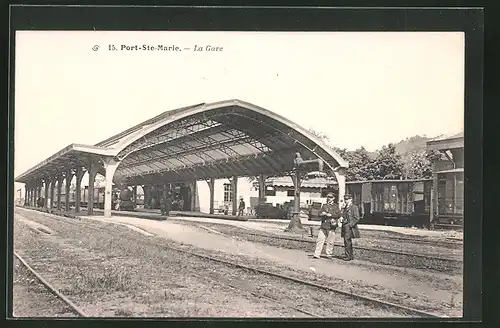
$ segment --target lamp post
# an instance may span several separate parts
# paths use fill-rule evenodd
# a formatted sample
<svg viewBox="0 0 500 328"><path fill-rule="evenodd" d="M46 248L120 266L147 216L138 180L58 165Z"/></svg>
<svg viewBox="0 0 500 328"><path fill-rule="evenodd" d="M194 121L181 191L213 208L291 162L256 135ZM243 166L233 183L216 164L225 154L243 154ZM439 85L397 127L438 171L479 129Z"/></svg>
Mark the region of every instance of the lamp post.
<svg viewBox="0 0 500 328"><path fill-rule="evenodd" d="M293 180L295 189L294 192L294 199L292 213L292 218L290 221L289 226L284 230L289 232L292 231L305 231L300 220L300 187L304 176L310 175L315 176L323 176L327 175L323 171L323 162L321 159L303 160L300 153L296 153L294 160L294 173ZM313 167L317 168L317 172L310 172L307 170Z"/></svg>

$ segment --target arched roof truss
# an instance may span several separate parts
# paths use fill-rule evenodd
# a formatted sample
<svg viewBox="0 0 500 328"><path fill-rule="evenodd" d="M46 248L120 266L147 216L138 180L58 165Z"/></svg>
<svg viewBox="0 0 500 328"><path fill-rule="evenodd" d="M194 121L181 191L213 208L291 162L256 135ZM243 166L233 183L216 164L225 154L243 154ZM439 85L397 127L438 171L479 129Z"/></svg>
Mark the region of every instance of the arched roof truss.
<svg viewBox="0 0 500 328"><path fill-rule="evenodd" d="M228 101L207 105L202 105L177 112L171 116L165 116L162 121L145 126L132 138L127 138L125 142L117 142L120 148L116 156L122 161L116 172L134 183L140 183L145 179L149 181L181 181L197 178L226 178L234 175L241 176L254 176L261 173L271 176L286 174L293 169L293 159L296 152L300 152L303 158L321 158L326 163L325 168L333 170L347 165L340 156L300 127L282 117L254 105L238 101Z"/></svg>
<svg viewBox="0 0 500 328"><path fill-rule="evenodd" d="M90 160L100 163L99 173L104 173L102 165L108 158L119 162L115 175L131 183L138 184L170 182L214 178L227 178L233 176L255 176L262 173L268 176L281 176L293 170L293 160L296 152L301 153L303 159L322 159L325 164L323 169L335 172L340 168L347 168L347 163L332 149L303 128L281 116L255 105L237 100L231 100L208 104L202 104L168 111L103 141L93 146L79 145L72 144L18 177L15 181L26 182L56 174L58 169L69 169L76 165L87 166Z"/></svg>

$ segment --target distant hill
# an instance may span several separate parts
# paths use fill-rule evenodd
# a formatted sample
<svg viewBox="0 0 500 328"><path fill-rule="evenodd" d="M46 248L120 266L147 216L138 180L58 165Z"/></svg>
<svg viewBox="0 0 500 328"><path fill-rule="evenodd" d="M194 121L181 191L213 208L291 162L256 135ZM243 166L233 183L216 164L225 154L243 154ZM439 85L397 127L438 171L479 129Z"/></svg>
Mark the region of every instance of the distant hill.
<svg viewBox="0 0 500 328"><path fill-rule="evenodd" d="M429 138L425 136L421 136L417 135L417 136L410 137L400 141L397 143L395 143L395 148L397 153L404 157L414 151L426 150L426 142L433 138Z"/></svg>

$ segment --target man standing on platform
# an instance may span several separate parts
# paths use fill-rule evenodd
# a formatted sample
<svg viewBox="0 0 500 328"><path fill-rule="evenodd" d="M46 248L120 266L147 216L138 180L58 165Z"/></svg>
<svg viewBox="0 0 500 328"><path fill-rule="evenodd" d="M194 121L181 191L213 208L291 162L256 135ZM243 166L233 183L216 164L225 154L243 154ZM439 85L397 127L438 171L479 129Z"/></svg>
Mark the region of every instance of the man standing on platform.
<svg viewBox="0 0 500 328"><path fill-rule="evenodd" d="M338 225L337 221L341 215L340 211L339 206L335 201L335 197L333 193L328 193L327 198L327 202L323 206L320 213L321 219L321 223L317 239L315 252L312 258L319 259L321 255L325 241L326 241L326 247L325 251L328 258L333 258L333 252L335 235L335 231Z"/></svg>
<svg viewBox="0 0 500 328"><path fill-rule="evenodd" d="M238 216L242 216L243 215L246 204L245 203L243 197L240 197L240 200L238 210Z"/></svg>
<svg viewBox="0 0 500 328"><path fill-rule="evenodd" d="M352 238L359 238L360 236L359 230L356 224L359 222L360 218L359 210L357 205L353 204L352 196L348 194L344 195L345 205L342 212L342 220L341 235L344 239L345 251L345 255L343 260L350 261L354 259L353 256Z"/></svg>
<svg viewBox="0 0 500 328"><path fill-rule="evenodd" d="M166 211L166 207L165 205L166 201L166 197L162 196L160 198L160 210L161 216L164 216Z"/></svg>
<svg viewBox="0 0 500 328"><path fill-rule="evenodd" d="M171 212L172 204L172 197L170 192L168 192L166 197L164 207L165 205L164 215L168 217L170 210Z"/></svg>

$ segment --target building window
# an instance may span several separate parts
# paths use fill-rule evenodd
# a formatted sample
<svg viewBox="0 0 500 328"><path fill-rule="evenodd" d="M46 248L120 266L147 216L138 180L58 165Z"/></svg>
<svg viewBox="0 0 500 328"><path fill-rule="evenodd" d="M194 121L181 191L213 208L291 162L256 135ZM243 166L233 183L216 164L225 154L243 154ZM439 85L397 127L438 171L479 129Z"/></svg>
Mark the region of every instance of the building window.
<svg viewBox="0 0 500 328"><path fill-rule="evenodd" d="M294 197L295 193L295 190L287 190L287 196L290 197Z"/></svg>
<svg viewBox="0 0 500 328"><path fill-rule="evenodd" d="M224 202L232 202L233 200L233 194L232 187L230 183L225 183L224 186Z"/></svg>
<svg viewBox="0 0 500 328"><path fill-rule="evenodd" d="M337 200L337 195L338 193L331 190L321 190L321 198L326 198L329 193L333 193L335 196Z"/></svg>
<svg viewBox="0 0 500 328"><path fill-rule="evenodd" d="M274 187L272 186L267 186L265 190L265 196L276 196L276 191Z"/></svg>
<svg viewBox="0 0 500 328"><path fill-rule="evenodd" d="M397 205L397 196L398 190L395 184L390 186L391 187L387 186L385 187L386 197L386 201L384 204L384 210L391 211L396 211Z"/></svg>

